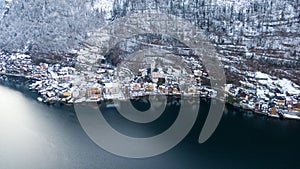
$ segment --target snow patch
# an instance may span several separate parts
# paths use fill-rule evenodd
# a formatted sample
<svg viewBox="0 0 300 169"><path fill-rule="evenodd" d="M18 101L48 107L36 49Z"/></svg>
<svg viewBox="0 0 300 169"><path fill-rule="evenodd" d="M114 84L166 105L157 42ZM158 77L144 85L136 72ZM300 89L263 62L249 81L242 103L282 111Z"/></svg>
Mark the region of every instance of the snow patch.
<svg viewBox="0 0 300 169"><path fill-rule="evenodd" d="M283 93L285 93L287 92L291 94L298 94L300 93L299 86L291 81L287 79L283 78L284 79L273 80L271 76L267 74L260 72L255 72L255 78L259 81L257 82L263 85L267 85L268 87L275 86L279 86Z"/></svg>

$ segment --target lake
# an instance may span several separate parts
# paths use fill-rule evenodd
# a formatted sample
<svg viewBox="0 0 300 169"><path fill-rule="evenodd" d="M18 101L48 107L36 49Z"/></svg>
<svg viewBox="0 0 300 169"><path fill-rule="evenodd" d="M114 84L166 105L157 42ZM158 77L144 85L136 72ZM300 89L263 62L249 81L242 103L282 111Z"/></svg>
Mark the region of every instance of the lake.
<svg viewBox="0 0 300 169"><path fill-rule="evenodd" d="M154 157L142 159L132 159L119 157L103 150L90 140L81 127L78 121L76 114L72 106L48 105L38 102L34 97L35 94L29 91L22 85L15 85L7 84L0 87L0 168L12 169L25 168L41 168L45 169L56 168L96 168L111 169L156 168L169 169L193 168L202 169L218 168L222 169L229 168L299 168L298 160L300 152L300 121L286 120L281 120L245 113L229 108L224 114L220 123L217 129L211 138L203 144L199 144L197 141L208 111L209 106L206 102L201 102L200 111L196 123L186 138L179 144L168 152ZM139 129L137 125L128 123L118 115L115 109L111 108L106 110L105 116L112 125L121 131L130 133L131 131L138 132L147 128L147 134L154 134L162 130L177 117L164 115L162 120L157 122L164 123L160 125L152 125Z"/></svg>

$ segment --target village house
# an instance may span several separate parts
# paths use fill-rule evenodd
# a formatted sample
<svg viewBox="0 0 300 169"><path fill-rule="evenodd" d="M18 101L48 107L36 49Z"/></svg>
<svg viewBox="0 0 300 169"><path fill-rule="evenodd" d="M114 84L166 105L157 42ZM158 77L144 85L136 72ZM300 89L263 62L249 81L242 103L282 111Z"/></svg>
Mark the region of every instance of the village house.
<svg viewBox="0 0 300 169"><path fill-rule="evenodd" d="M293 105L293 110L297 112L300 112L300 103L297 103Z"/></svg>
<svg viewBox="0 0 300 169"><path fill-rule="evenodd" d="M102 88L98 87L93 87L87 90L87 95L88 97L101 98L102 96L102 90L103 92Z"/></svg>
<svg viewBox="0 0 300 169"><path fill-rule="evenodd" d="M197 77L201 77L203 75L201 70L194 70L194 76Z"/></svg>
<svg viewBox="0 0 300 169"><path fill-rule="evenodd" d="M148 91L152 91L152 92L156 90L156 87L157 85L153 83L145 83L144 86L145 90Z"/></svg>

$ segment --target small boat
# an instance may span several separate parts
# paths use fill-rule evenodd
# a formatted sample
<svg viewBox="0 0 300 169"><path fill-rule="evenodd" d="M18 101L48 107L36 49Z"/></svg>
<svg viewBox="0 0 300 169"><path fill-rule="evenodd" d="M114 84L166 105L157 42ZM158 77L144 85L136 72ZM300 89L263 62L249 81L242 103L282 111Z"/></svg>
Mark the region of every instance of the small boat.
<svg viewBox="0 0 300 169"><path fill-rule="evenodd" d="M119 104L113 103L109 103L111 104L106 104L106 108L110 108L119 107Z"/></svg>

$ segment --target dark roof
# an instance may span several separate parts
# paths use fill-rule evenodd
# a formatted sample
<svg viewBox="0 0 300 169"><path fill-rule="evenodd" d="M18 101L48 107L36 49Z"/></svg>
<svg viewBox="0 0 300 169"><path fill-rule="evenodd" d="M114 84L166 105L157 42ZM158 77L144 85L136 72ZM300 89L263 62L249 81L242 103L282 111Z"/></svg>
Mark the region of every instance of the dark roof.
<svg viewBox="0 0 300 169"><path fill-rule="evenodd" d="M154 72L158 72L160 70L158 68L154 68L153 71Z"/></svg>

